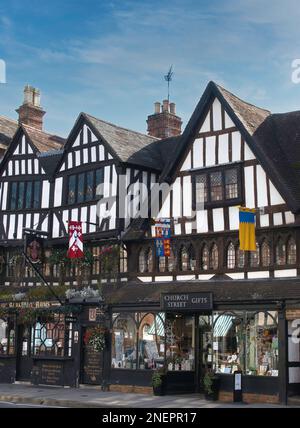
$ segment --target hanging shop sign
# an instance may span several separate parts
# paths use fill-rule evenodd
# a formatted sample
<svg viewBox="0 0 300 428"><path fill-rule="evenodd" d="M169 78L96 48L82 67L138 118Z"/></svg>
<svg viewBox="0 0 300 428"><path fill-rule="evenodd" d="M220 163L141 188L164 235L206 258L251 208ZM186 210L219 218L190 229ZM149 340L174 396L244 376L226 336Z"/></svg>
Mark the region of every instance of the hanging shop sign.
<svg viewBox="0 0 300 428"><path fill-rule="evenodd" d="M32 233L25 233L25 252L31 263L36 264L41 263L42 261L44 249L44 238L36 233L30 232Z"/></svg>
<svg viewBox="0 0 300 428"><path fill-rule="evenodd" d="M213 308L213 297L212 293L163 293L161 296L161 309L168 311L194 311L211 311Z"/></svg>

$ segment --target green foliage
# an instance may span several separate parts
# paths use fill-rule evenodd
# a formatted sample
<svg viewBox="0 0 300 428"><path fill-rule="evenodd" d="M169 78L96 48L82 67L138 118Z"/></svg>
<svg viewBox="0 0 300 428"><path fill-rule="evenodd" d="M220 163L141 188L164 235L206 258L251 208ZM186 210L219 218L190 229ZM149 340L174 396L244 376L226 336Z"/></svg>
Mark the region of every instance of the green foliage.
<svg viewBox="0 0 300 428"><path fill-rule="evenodd" d="M206 371L206 372L203 379L203 384L205 392L209 395L215 394L213 393L215 392L213 389L214 381L216 378L216 376L214 372L210 371Z"/></svg>
<svg viewBox="0 0 300 428"><path fill-rule="evenodd" d="M155 371L152 376L152 384L153 388L157 388L161 386L163 381L163 378L165 375L166 374L164 369L159 369Z"/></svg>

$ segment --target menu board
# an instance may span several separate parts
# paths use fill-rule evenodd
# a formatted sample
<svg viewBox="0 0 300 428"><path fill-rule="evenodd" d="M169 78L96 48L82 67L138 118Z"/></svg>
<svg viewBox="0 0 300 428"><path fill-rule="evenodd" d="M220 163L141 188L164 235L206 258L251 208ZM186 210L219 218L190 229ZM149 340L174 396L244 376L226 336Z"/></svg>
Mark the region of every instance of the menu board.
<svg viewBox="0 0 300 428"><path fill-rule="evenodd" d="M83 376L83 383L88 384L101 385L102 382L103 362L102 352L95 351L93 347L89 345L85 347L84 352Z"/></svg>
<svg viewBox="0 0 300 428"><path fill-rule="evenodd" d="M40 376L39 382L40 384L51 385L63 385L63 364L58 362L49 362L45 363L42 363L40 367L39 377Z"/></svg>

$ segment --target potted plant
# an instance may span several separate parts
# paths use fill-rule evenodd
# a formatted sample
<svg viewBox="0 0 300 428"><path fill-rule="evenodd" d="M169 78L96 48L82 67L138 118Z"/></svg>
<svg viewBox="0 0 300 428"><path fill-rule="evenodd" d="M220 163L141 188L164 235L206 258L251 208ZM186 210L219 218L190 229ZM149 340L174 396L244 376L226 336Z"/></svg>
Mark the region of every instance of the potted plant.
<svg viewBox="0 0 300 428"><path fill-rule="evenodd" d="M205 394L205 398L208 400L212 400L214 401L218 400L219 389L220 383L220 377L213 372L211 371L206 371L206 372L203 379L203 385Z"/></svg>
<svg viewBox="0 0 300 428"><path fill-rule="evenodd" d="M152 382L153 392L155 396L160 396L164 395L165 389L166 378L166 374L164 369L159 369L155 371L152 376Z"/></svg>

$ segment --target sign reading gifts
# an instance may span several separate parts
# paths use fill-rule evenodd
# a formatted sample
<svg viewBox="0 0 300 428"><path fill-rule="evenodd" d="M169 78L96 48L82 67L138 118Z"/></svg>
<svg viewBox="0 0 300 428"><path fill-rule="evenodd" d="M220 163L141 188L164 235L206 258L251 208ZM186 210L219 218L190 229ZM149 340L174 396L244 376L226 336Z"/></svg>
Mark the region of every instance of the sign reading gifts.
<svg viewBox="0 0 300 428"><path fill-rule="evenodd" d="M156 221L155 226L155 239L156 253L157 257L170 257L170 251L171 245L170 247L171 229L171 220L169 219L161 219Z"/></svg>

